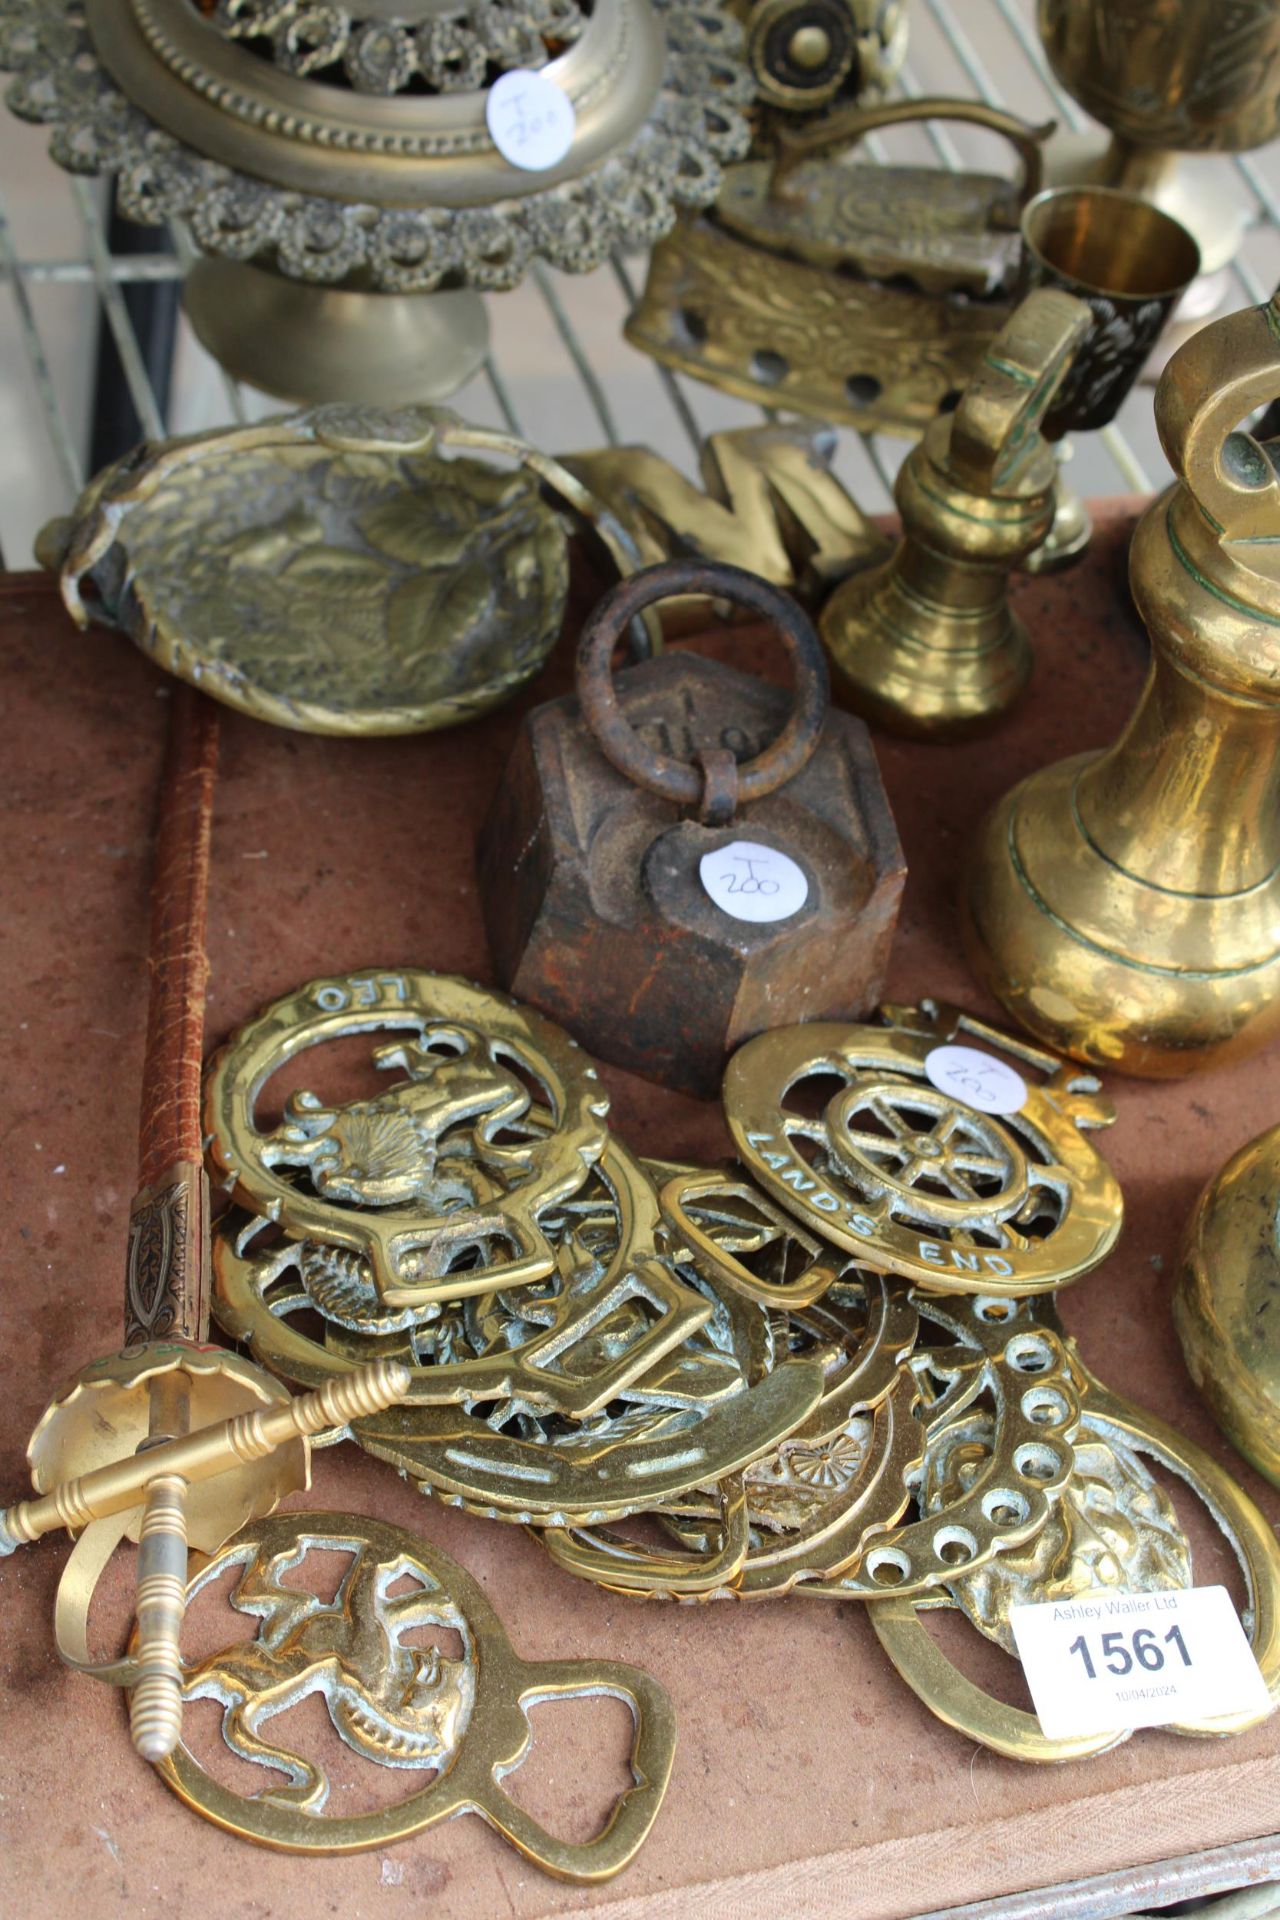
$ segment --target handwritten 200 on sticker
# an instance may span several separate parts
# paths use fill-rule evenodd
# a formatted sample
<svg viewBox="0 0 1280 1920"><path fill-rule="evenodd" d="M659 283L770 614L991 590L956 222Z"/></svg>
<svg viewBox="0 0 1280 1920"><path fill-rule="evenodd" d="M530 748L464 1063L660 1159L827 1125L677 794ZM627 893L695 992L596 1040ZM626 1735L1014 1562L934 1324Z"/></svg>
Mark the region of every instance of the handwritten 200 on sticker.
<svg viewBox="0 0 1280 1920"><path fill-rule="evenodd" d="M1228 1591L1221 1585L1136 1595L1099 1594L1068 1601L1019 1606L1011 1609L1010 1623L1042 1731L1053 1740L1268 1709L1269 1694Z"/></svg>

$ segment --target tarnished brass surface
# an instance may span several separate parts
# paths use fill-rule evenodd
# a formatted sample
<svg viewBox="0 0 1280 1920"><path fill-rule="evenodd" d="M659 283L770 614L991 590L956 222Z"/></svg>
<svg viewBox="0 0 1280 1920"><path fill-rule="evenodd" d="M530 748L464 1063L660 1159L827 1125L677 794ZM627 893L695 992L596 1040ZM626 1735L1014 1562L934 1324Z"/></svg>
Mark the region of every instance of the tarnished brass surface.
<svg viewBox="0 0 1280 1920"><path fill-rule="evenodd" d="M816 1023L761 1034L734 1054L723 1081L726 1118L738 1154L754 1179L812 1231L873 1265L942 1292L1014 1296L1042 1293L1080 1278L1104 1260L1119 1236L1123 1208L1118 1183L1081 1131L1111 1125L1115 1111L1092 1078L949 1007L926 1001L920 1008L885 1006L878 1026ZM968 1035L1049 1077L1042 1086L1030 1086L1022 1111L1006 1118L978 1112L936 1089L927 1079L926 1062L933 1048ZM817 1080L823 1105L815 1111L804 1085ZM842 1087L829 1094L833 1075Z"/></svg>
<svg viewBox="0 0 1280 1920"><path fill-rule="evenodd" d="M60 574L64 603L80 625L97 618L119 626L165 668L254 717L309 732L368 735L418 731L459 724L508 697L540 668L561 629L568 579L567 542L554 510L539 497L538 482L592 525L623 574L636 560L630 537L575 476L524 443L425 407L392 412L333 406L144 447L96 477L67 522L54 523L41 537L41 557ZM468 456L471 452L518 463L519 473Z"/></svg>
<svg viewBox="0 0 1280 1920"><path fill-rule="evenodd" d="M763 125L758 129L757 144L765 143L775 128L789 126L800 113L817 113L844 101L876 99L890 87L905 56L909 22L906 0L727 0L727 9L743 22L750 66L757 87Z"/></svg>
<svg viewBox="0 0 1280 1920"><path fill-rule="evenodd" d="M904 275L925 294L941 295L961 289L978 298L1010 283L1018 271L1018 214L1042 183L1041 147L1052 127L1038 127L982 102L926 96L877 106L848 108L779 132L775 157L730 169L714 217L729 230L761 248L823 268L847 268L872 281ZM997 175L877 165L874 174L831 162L830 156L889 126L936 119L970 123L1008 139L1020 159L1020 178L1011 182Z"/></svg>
<svg viewBox="0 0 1280 1920"><path fill-rule="evenodd" d="M856 711L896 732L927 738L953 737L975 729L1002 713L1020 694L1032 669L1027 633L1008 604L1008 576L1044 539L1052 524L1057 465L1038 428L1089 327L1089 308L1064 293L1043 290L1023 301L988 349L954 413L937 419L900 469L894 493L903 520L903 535L892 558L843 582L824 606L819 623L841 694Z"/></svg>
<svg viewBox="0 0 1280 1920"><path fill-rule="evenodd" d="M269 1846L306 1853L345 1852L386 1845L473 1810L546 1872L588 1884L612 1877L632 1858L652 1827L669 1779L675 1743L674 1713L665 1690L639 1669L606 1660L526 1662L516 1656L482 1591L458 1566L415 1536L370 1517L318 1512L285 1515L247 1527L188 1584L189 1606L231 1569L240 1568L230 1605L258 1622L256 1637L236 1640L184 1668L184 1699L215 1699L223 1708L222 1735L233 1755L283 1773L286 1780L249 1797L224 1787L185 1744L160 1767L161 1776L190 1807L231 1832ZM633 1713L632 1780L598 1838L580 1844L557 1839L508 1795L500 1783L525 1755L533 1735L526 1710L538 1701L603 1695L623 1700ZM332 1780L323 1760L308 1758L295 1722L283 1738L270 1736L271 1721L313 1695L323 1699L333 1729L358 1760L404 1772L408 1791L400 1801L359 1814L326 1813ZM306 1557L310 1551L348 1554L350 1564L332 1600L321 1599L306 1587ZM433 1629L438 1643L424 1647L422 1634ZM300 1567L303 1585L288 1578Z"/></svg>
<svg viewBox="0 0 1280 1920"><path fill-rule="evenodd" d="M275 1374L307 1386L350 1373L375 1354L394 1355L410 1374L404 1404L422 1406L500 1400L583 1419L598 1414L711 1318L711 1303L681 1282L659 1250L661 1216L656 1195L639 1164L612 1139L575 1194L540 1215L556 1265L542 1285L516 1294L496 1292L388 1310L378 1295L368 1262L358 1254L314 1239L286 1240L255 1249L265 1222L233 1212L221 1222L214 1241L214 1315L221 1328ZM502 1279L480 1265L466 1276L491 1288ZM320 1338L306 1330L318 1313L325 1325Z"/></svg>
<svg viewBox="0 0 1280 1920"><path fill-rule="evenodd" d="M614 245L654 239L669 227L678 205L706 206L720 189L720 161L745 154L751 134L743 109L754 93L737 24L712 0L679 0L658 10L643 0L476 9L421 0L376 7L371 25L336 7L219 8L212 19L186 0L3 0L0 57L18 76L8 98L13 111L54 127L53 156L78 171L117 173L122 207L135 220L185 220L204 252L263 266L302 283L421 295L466 284L488 291L514 286L535 253L573 272L600 265ZM552 170L523 169L503 159L487 127L486 104L492 70L539 68L575 109L570 151ZM355 396L350 379L326 397Z"/></svg>
<svg viewBox="0 0 1280 1920"><path fill-rule="evenodd" d="M1053 1048L1125 1072L1168 1079L1263 1046L1280 1027L1280 711L1276 696L1280 640L1280 484L1266 452L1237 423L1280 393L1280 308L1274 303L1213 322L1177 351L1163 374L1156 400L1157 423L1178 483L1149 507L1134 536L1129 569L1135 600L1152 636L1153 664L1140 702L1114 747L1036 772L1002 800L978 834L965 887L964 928L974 968L1020 1023Z"/></svg>
<svg viewBox="0 0 1280 1920"><path fill-rule="evenodd" d="M1062 182L1104 184L1144 195L1189 228L1201 246L1206 274L1222 269L1237 249L1248 219L1239 199L1204 170L1177 165L1178 152L1203 154L1241 151L1265 145L1280 133L1280 16L1272 0L1234 0L1226 11L1209 0L1179 0L1169 5L1117 4L1117 0L1038 0L1038 28L1055 78L1112 136L1109 145L1100 138L1065 139L1053 172Z"/></svg>
<svg viewBox="0 0 1280 1920"><path fill-rule="evenodd" d="M493 1407L406 1407L353 1424L352 1435L360 1444L446 1501L497 1519L549 1526L582 1526L663 1504L691 1487L727 1478L776 1446L811 1414L821 1399L825 1379L820 1361L803 1358L772 1365L772 1333L765 1309L739 1295L717 1296L683 1265L682 1277L712 1302L713 1312L703 1327L633 1384L618 1391L608 1410L577 1422L512 1401Z"/></svg>
<svg viewBox="0 0 1280 1920"><path fill-rule="evenodd" d="M549 1527L540 1536L557 1565L619 1591L682 1599L768 1598L845 1567L868 1537L898 1521L909 1502L908 1475L919 1469L923 1432L915 1416L918 1389L907 1363L916 1337L918 1317L902 1283L852 1269L820 1303L774 1317L775 1352L820 1363L825 1384L818 1405L795 1431L731 1479L696 1489L662 1506L662 1523L680 1549L627 1538L613 1530ZM714 1232L732 1244L733 1234L718 1224Z"/></svg>
<svg viewBox="0 0 1280 1920"><path fill-rule="evenodd" d="M1158 1418L1108 1390L1081 1363L1072 1343L1068 1343L1072 1372L1078 1378L1089 1459L1097 1447L1109 1449L1118 1460L1151 1459L1195 1492L1234 1554L1246 1585L1243 1623L1269 1691L1272 1711L1280 1701L1280 1548L1267 1521L1230 1476L1202 1449ZM1031 1762L1054 1762L1086 1757L1107 1750L1129 1736L1124 1731L1071 1739L1048 1739L1033 1715L990 1696L961 1673L928 1634L909 1599L893 1598L877 1602L871 1611L872 1625L898 1671L931 1711L971 1739L1009 1757ZM1117 1572L1123 1585L1136 1588L1187 1584L1181 1549L1157 1520L1153 1537L1149 1512L1146 1526L1111 1527L1107 1548L1092 1565L1074 1569L1106 1587ZM1170 1731L1201 1737L1235 1734L1267 1715L1251 1712L1175 1724Z"/></svg>
<svg viewBox="0 0 1280 1920"><path fill-rule="evenodd" d="M347 1250L366 1262L377 1304L393 1313L549 1279L557 1260L540 1218L577 1192L605 1148L607 1100L595 1068L568 1035L545 1018L499 995L450 977L406 969L315 980L276 1001L235 1033L211 1063L206 1078L205 1123L212 1174L241 1205L271 1221L291 1237ZM309 1049L347 1035L402 1035L373 1049L374 1066L406 1075L373 1098L328 1104L311 1089L290 1094L280 1124L264 1131L256 1122L258 1100L270 1075ZM491 1241L508 1257L490 1258Z"/></svg>
<svg viewBox="0 0 1280 1920"><path fill-rule="evenodd" d="M717 207L708 215L684 217L654 250L644 292L626 326L627 339L665 364L761 404L858 427L917 436L955 402L1010 313L1018 260L1016 225L1019 206L1038 184L1037 142L1044 132L977 102L927 98L868 109L843 110L780 136L777 157L729 170ZM973 120L1015 138L1025 161L1018 187L994 177L876 166L873 174L828 156L884 124L925 117Z"/></svg>
<svg viewBox="0 0 1280 1920"><path fill-rule="evenodd" d="M1240 1453L1276 1485L1280 1486L1280 1128L1272 1128L1237 1152L1203 1190L1190 1219L1183 1241L1179 1276L1173 1299L1173 1317L1189 1372L1222 1429Z"/></svg>
<svg viewBox="0 0 1280 1920"><path fill-rule="evenodd" d="M701 489L652 449L634 445L563 456L562 462L629 531L645 566L683 555L745 567L807 599L825 593L833 582L875 558L887 543L830 470L836 442L831 429L790 422L771 422L763 426L708 435L699 452Z"/></svg>

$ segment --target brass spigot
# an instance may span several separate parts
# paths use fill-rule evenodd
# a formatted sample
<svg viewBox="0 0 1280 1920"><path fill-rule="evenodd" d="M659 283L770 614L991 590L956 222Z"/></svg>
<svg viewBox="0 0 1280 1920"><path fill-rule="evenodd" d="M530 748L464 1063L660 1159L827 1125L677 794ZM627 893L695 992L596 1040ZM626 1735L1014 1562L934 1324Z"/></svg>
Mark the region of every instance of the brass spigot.
<svg viewBox="0 0 1280 1920"><path fill-rule="evenodd" d="M1173 356L1156 390L1156 423L1178 483L1149 507L1132 538L1129 580L1154 645L1153 665L1136 709L1114 747L1044 768L1007 794L979 833L966 888L967 938L974 967L1019 1021L1054 1050L1146 1077L1173 1078L1255 1050L1280 1029L1280 484L1269 453L1236 424L1280 393L1280 303L1273 301L1208 325Z"/></svg>
<svg viewBox="0 0 1280 1920"><path fill-rule="evenodd" d="M972 731L1005 710L1024 688L1032 664L1027 635L1008 604L1008 575L1043 541L1053 520L1056 468L1053 454L1038 432L1039 423L1090 322L1089 309L1079 300L1054 290L1036 290L1019 306L989 348L953 415L937 418L900 470L895 492L904 534L889 562L843 582L827 603L819 622L844 704L893 732L933 739Z"/></svg>

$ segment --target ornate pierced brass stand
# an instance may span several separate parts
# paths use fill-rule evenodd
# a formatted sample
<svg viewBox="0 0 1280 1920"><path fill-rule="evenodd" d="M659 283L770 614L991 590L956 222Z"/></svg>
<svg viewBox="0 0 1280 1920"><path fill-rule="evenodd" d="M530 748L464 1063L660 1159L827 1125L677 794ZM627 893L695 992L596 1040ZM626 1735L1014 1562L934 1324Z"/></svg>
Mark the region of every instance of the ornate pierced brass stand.
<svg viewBox="0 0 1280 1920"><path fill-rule="evenodd" d="M6 98L15 113L52 126L52 156L74 172L115 174L125 215L152 225L184 220L204 256L190 282L188 312L204 344L238 377L287 400L400 404L447 397L484 362L489 334L481 293L515 287L535 256L577 273L599 265L617 243L651 241L669 228L679 206L706 206L720 189L720 162L746 154L752 81L740 55L741 31L715 0L594 0L470 7L450 0L378 0L363 10L286 0L206 6L181 0L6 0L0 6L0 63L17 74ZM558 155L531 150L528 125L547 111L522 91L502 144L488 116L493 81L515 72L548 89L567 136Z"/></svg>

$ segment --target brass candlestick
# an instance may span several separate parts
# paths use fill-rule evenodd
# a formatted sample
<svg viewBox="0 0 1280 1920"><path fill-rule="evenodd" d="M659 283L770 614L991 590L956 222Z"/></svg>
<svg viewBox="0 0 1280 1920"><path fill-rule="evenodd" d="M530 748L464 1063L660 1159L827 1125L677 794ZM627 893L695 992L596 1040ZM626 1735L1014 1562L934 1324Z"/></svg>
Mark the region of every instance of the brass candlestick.
<svg viewBox="0 0 1280 1920"><path fill-rule="evenodd" d="M999 804L978 837L966 891L967 940L976 970L1023 1025L1056 1050L1143 1076L1174 1077L1253 1051L1280 1027L1280 481L1267 451L1235 424L1280 393L1280 302L1209 324L1171 358L1156 393L1156 421L1179 483L1151 505L1135 532L1129 563L1134 598L1151 634L1155 658L1136 710L1114 747L1048 767L1022 783Z"/></svg>
<svg viewBox="0 0 1280 1920"><path fill-rule="evenodd" d="M895 493L905 533L890 561L841 584L819 620L841 694L856 711L896 732L932 739L971 731L1009 706L1026 684L1032 662L1026 634L1007 603L1008 575L1045 538L1052 522L1056 466L1037 429L1074 352L1090 328L1089 308L1065 293L1039 290L1022 303L992 346L954 414L937 419L900 470Z"/></svg>

